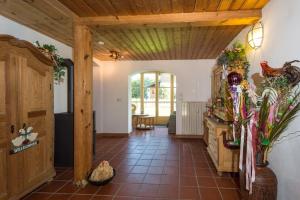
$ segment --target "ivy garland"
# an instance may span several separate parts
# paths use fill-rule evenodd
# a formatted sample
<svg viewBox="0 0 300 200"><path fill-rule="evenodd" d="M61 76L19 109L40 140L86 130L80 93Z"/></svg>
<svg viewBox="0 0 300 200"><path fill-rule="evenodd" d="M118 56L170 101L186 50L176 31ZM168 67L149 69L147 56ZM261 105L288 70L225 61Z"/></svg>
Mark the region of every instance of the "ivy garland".
<svg viewBox="0 0 300 200"><path fill-rule="evenodd" d="M64 60L61 56L57 54L57 50L55 46L50 44L46 44L40 45L41 44L37 41L34 43L41 52L45 55L50 58L54 61L54 80L56 84L59 84L63 82L64 80L66 66L64 62Z"/></svg>

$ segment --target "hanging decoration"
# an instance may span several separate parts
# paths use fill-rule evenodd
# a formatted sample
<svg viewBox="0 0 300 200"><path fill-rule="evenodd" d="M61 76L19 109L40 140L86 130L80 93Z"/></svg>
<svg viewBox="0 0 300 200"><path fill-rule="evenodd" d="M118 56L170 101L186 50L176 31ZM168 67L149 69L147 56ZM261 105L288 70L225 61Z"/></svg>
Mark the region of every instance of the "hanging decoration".
<svg viewBox="0 0 300 200"><path fill-rule="evenodd" d="M19 130L19 136L18 136L11 141L13 145L12 149L11 149L10 153L13 154L20 152L33 146L39 143L37 139L38 133L34 132L32 127L28 127L24 126L23 128Z"/></svg>

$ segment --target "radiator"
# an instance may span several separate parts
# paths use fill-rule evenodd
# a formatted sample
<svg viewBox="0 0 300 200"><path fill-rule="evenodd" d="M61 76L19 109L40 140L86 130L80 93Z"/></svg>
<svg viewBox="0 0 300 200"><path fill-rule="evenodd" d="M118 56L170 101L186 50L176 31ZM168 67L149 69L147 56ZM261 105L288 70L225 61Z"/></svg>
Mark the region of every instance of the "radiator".
<svg viewBox="0 0 300 200"><path fill-rule="evenodd" d="M182 105L182 134L187 135L203 135L203 114L206 110L206 103L208 102L183 102Z"/></svg>

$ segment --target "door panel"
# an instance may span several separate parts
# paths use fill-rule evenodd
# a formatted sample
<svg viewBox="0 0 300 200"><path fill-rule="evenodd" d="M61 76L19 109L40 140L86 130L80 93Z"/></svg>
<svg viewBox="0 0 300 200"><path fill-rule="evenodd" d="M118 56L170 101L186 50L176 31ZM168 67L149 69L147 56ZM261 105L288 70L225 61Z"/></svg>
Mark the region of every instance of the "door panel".
<svg viewBox="0 0 300 200"><path fill-rule="evenodd" d="M4 61L0 61L0 92L1 90L0 99L0 175L1 179L0 190L0 200L5 199L7 195L7 177L6 179L7 173L7 146L6 146L8 130L8 116L6 108L6 106L7 100L6 102L7 97L6 90L7 92L6 85L6 75L7 71L6 68L6 64Z"/></svg>
<svg viewBox="0 0 300 200"><path fill-rule="evenodd" d="M38 139L39 143L35 146L28 149L23 152L24 156L24 186L29 187L36 184L41 181L51 166L50 155L52 154L51 139L50 137L52 129L51 125L51 121L49 117L51 114L50 108L52 104L50 88L50 71L48 71L48 67L44 66L44 72L43 69L43 65L41 62L39 68L33 67L33 64L26 60L21 68L19 90L20 94L23 98L20 99L19 108L23 115L20 119L20 125L26 124L27 128L29 126L33 127L33 132L38 132Z"/></svg>

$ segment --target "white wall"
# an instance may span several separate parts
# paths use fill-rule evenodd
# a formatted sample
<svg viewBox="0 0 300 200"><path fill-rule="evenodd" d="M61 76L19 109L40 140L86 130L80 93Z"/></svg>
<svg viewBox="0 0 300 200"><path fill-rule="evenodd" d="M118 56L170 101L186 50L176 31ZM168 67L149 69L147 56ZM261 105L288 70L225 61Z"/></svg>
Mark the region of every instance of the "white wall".
<svg viewBox="0 0 300 200"><path fill-rule="evenodd" d="M51 44L55 45L58 50L58 52L62 57L67 58L71 58L72 60L72 48L66 45L51 38L20 24L19 24L0 15L0 34L6 34L14 36L20 39L26 40L30 42L40 41L40 44ZM54 84L54 112L57 113L62 112L66 112L67 110L67 76L65 80L65 81L59 85Z"/></svg>
<svg viewBox="0 0 300 200"><path fill-rule="evenodd" d="M259 62L265 60L269 62L270 66L277 67L281 67L286 61L290 61L296 59L300 59L300 28L299 24L300 16L300 0L272 0L263 10L263 16L262 21L264 25L265 34L264 35L264 41L262 47L256 51L248 49L248 58L251 64L250 73L261 72ZM300 182L300 170L299 172L300 162L299 150L300 142L300 137L296 138L290 138L281 143L274 146L269 159L271 168L273 169L277 176L278 180L278 200L293 200L300 199L300 192L299 188ZM297 117L286 132L288 133L300 130L300 117ZM245 42L248 28L246 28L234 39Z"/></svg>
<svg viewBox="0 0 300 200"><path fill-rule="evenodd" d="M180 135L181 129L181 117L180 102L185 101L207 101L210 96L211 70L216 60L183 60L163 61L159 61L139 61L99 62L100 66L98 70L102 71L102 82L99 82L100 86L96 85L94 85L94 95L97 102L96 107L97 111L102 113L102 122L100 123L97 118L97 132L104 133L126 133L130 132L130 126L128 117L128 113L130 110L130 106L128 100L128 81L130 76L136 73L148 71L159 71L171 73L177 76L177 131ZM102 93L98 91L101 86L102 88Z"/></svg>

